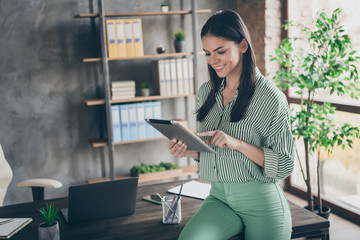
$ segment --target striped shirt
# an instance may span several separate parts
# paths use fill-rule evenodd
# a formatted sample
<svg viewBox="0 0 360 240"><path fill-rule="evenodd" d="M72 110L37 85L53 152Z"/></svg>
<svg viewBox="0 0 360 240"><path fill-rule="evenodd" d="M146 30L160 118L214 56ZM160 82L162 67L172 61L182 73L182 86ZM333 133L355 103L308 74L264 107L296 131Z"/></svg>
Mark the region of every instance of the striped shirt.
<svg viewBox="0 0 360 240"><path fill-rule="evenodd" d="M226 148L220 148L213 145L209 145L216 151L216 154L200 152L200 176L204 179L211 182L244 182L250 180L257 180L265 182L275 182L285 178L290 175L293 170L294 165L293 156L293 140L290 125L288 104L285 96L273 83L268 80L256 68L256 77L255 90L243 119L237 122L230 122L230 113L236 99L237 94L232 98L226 106L223 106L222 90L224 89L224 79L219 90L216 94L216 100L212 108L202 122L198 122L197 132L220 130L233 137L263 149L265 157L264 167L259 166L239 151ZM198 109L204 103L211 89L210 81L201 85L198 95L197 104Z"/></svg>

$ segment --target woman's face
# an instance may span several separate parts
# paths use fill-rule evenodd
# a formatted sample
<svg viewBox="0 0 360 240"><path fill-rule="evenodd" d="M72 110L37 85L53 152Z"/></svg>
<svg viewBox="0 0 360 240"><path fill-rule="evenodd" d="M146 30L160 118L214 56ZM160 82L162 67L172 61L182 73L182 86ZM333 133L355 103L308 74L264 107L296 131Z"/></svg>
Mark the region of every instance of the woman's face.
<svg viewBox="0 0 360 240"><path fill-rule="evenodd" d="M215 70L219 78L230 77L228 76L233 75L239 79L242 69L242 64L243 54L247 49L247 44L245 39L238 44L233 41L228 40L224 38L214 36L210 34L203 36L202 39L203 49L206 55L206 60L209 65ZM246 43L246 50L243 46L245 41Z"/></svg>

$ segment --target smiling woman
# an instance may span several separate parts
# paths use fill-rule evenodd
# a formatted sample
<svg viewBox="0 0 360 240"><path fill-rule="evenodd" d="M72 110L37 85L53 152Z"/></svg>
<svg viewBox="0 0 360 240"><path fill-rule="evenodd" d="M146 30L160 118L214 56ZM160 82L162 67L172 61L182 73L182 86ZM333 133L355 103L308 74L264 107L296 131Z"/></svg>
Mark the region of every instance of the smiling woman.
<svg viewBox="0 0 360 240"><path fill-rule="evenodd" d="M241 232L245 234L245 239L262 240L281 240L290 239L291 231L291 218L288 203L278 181L290 175L293 169L293 143L290 126L288 105L284 94L261 74L256 67L249 34L246 26L241 18L235 11L225 10L217 13L208 19L201 32L201 38L211 79L200 87L198 95L197 115L198 127L197 132L198 136L205 137L206 141L217 153L212 153L191 151L187 149L187 145L174 139L169 144L170 153L176 157L190 156L199 162L200 170L200 176L211 183L211 189L209 197L205 200L201 208L191 219L182 231L179 239L227 239Z"/></svg>

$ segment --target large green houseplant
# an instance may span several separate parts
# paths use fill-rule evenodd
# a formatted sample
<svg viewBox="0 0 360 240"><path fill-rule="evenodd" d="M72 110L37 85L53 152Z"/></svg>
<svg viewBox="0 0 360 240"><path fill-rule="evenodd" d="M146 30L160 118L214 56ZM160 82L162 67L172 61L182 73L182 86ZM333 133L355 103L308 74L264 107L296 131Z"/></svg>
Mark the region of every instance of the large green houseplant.
<svg viewBox="0 0 360 240"><path fill-rule="evenodd" d="M335 108L329 103L315 102L315 98L320 91L341 96L349 96L353 99L358 100L360 90L356 62L360 59L356 55L356 51L352 50L352 45L349 37L345 32L338 19L341 10L337 9L329 16L323 11L318 13L311 28L292 22L284 25L286 30L289 26L301 28L302 37L283 39L280 48L275 50L275 56L271 56L271 61L277 61L282 68L275 74L274 79L280 89L285 90L291 87L296 90L295 94L301 99L300 110L292 111L291 121L294 138L302 139L304 144L306 173L299 161L304 180L307 187L307 198L309 210L314 211L314 201L311 186L310 154L316 154L318 161L317 173L318 201L317 206L321 215L322 206L319 171L320 152L326 152L331 153L335 146L339 146L343 148L347 146L352 147L353 139L359 137L359 129L346 123L341 124L334 121L331 116L335 113ZM299 40L303 42L302 47L295 49L294 45Z"/></svg>

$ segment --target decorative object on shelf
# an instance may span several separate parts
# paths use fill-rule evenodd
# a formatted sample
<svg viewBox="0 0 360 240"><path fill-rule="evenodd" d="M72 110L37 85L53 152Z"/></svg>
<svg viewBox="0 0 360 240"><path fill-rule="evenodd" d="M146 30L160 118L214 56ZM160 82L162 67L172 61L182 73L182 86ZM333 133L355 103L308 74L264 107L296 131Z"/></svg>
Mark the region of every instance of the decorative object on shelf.
<svg viewBox="0 0 360 240"><path fill-rule="evenodd" d="M51 204L46 204L46 207L44 207L39 210L45 222L41 223L38 228L38 230L39 240L49 240L47 239L56 240L60 240L60 238L59 223L54 219L58 218L60 219L58 216L59 208L55 206L53 202L49 203Z"/></svg>
<svg viewBox="0 0 360 240"><path fill-rule="evenodd" d="M175 40L174 41L174 43L175 51L178 52L184 52L186 51L185 40L184 31L182 30L180 30L174 33Z"/></svg>
<svg viewBox="0 0 360 240"><path fill-rule="evenodd" d="M271 61L277 61L282 68L276 74L274 78L279 88L283 90L293 87L301 100L299 111L294 110L291 119L293 136L299 139L302 138L304 145L306 172L304 172L300 158L297 154L302 174L307 187L308 210L314 211L314 202L311 183L311 178L315 177L310 168L310 154L317 154L317 170L316 174L317 180L318 200L317 207L320 216L324 209L321 198L321 184L320 167L321 153L331 154L335 147L352 147L353 139L360 139L359 128L354 127L347 123L338 123L332 119L331 115L335 114L335 108L328 102L321 104L315 103L315 97L324 92L335 93L339 96L358 100L360 93L358 72L356 66L359 57L355 55L349 36L345 32L338 19L341 9L336 9L329 18L325 12L318 13L317 18L313 21L314 25L310 28L291 22L285 25L286 30L289 26L300 27L301 32L305 34L304 38L284 39L279 49L275 50L276 55L271 57ZM294 51L293 44L298 40L302 40L303 47L298 51Z"/></svg>
<svg viewBox="0 0 360 240"><path fill-rule="evenodd" d="M161 11L164 12L168 12L169 10L169 6L166 4L161 4Z"/></svg>
<svg viewBox="0 0 360 240"><path fill-rule="evenodd" d="M150 96L150 92L149 85L147 82L142 82L141 85L141 95L144 96Z"/></svg>
<svg viewBox="0 0 360 240"><path fill-rule="evenodd" d="M160 46L159 44L156 48L156 52L159 54L165 53L166 52L166 48L162 43Z"/></svg>

